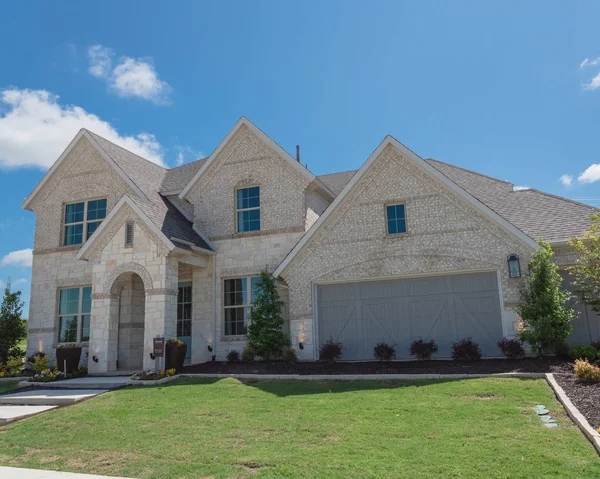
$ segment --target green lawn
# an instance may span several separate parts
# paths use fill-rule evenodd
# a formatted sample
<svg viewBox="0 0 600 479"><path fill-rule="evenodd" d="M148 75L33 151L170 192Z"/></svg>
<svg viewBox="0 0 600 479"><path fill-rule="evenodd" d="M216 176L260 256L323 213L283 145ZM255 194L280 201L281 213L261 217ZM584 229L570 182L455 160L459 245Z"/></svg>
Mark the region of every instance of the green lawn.
<svg viewBox="0 0 600 479"><path fill-rule="evenodd" d="M329 478L396 477L423 478L533 478L600 478L600 460L578 429L573 426L543 380L492 379L415 383L362 381L350 382L317 382L265 381L243 384L234 379L215 380L180 380L161 387L140 387L116 391L78 405L49 412L0 429L0 464L144 478L259 477ZM533 409L536 404L546 404L558 420L559 428L545 428Z"/></svg>
<svg viewBox="0 0 600 479"><path fill-rule="evenodd" d="M9 391L17 387L18 383L18 381L0 381L0 393L4 393Z"/></svg>

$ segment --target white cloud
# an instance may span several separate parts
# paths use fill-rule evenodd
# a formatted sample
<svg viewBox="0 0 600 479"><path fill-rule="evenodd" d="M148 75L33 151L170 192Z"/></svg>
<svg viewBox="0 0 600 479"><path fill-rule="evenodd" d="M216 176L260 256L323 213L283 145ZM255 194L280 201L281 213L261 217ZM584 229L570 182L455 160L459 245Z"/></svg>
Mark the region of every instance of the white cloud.
<svg viewBox="0 0 600 479"><path fill-rule="evenodd" d="M98 78L106 79L110 90L122 97L136 97L152 101L158 104L169 104L168 98L172 89L167 82L160 80L158 74L155 69L151 58L139 58L123 57L111 71L114 53L111 49L98 44L92 46L88 49L89 67L90 74Z"/></svg>
<svg viewBox="0 0 600 479"><path fill-rule="evenodd" d="M179 166L183 165L184 161L184 157L182 152L179 152L177 156L176 161L177 166Z"/></svg>
<svg viewBox="0 0 600 479"><path fill-rule="evenodd" d="M513 189L514 191L518 191L530 189L530 187L526 186L514 186Z"/></svg>
<svg viewBox="0 0 600 479"><path fill-rule="evenodd" d="M560 178L560 180L564 187L571 187L573 182L573 176L568 174L563 174Z"/></svg>
<svg viewBox="0 0 600 479"><path fill-rule="evenodd" d="M600 180L600 163L598 164L593 164L590 166L583 172L579 175L578 180L581 183L592 183Z"/></svg>
<svg viewBox="0 0 600 479"><path fill-rule="evenodd" d="M4 281L0 280L0 290L2 290L2 294L4 289L5 289L6 285Z"/></svg>
<svg viewBox="0 0 600 479"><path fill-rule="evenodd" d="M32 248L27 248L25 249L11 252L4 256L0 262L0 265L3 266L13 265L25 267L31 267L32 263Z"/></svg>
<svg viewBox="0 0 600 479"><path fill-rule="evenodd" d="M62 105L58 103L58 96L43 90L27 90L11 89L0 91L0 109L3 105L8 106L7 112L0 116L0 166L11 167L32 166L44 168L50 167L81 128L86 128L111 141L149 160L162 165L162 149L153 134L142 133L135 136L122 136L107 122L77 106L71 105Z"/></svg>
<svg viewBox="0 0 600 479"><path fill-rule="evenodd" d="M588 84L584 84L583 88L586 90L594 90L598 88L600 88L600 73L598 73Z"/></svg>
<svg viewBox="0 0 600 479"><path fill-rule="evenodd" d="M29 281L25 278L20 278L15 281L14 282L15 285L22 284L27 284L28 282Z"/></svg>
<svg viewBox="0 0 600 479"><path fill-rule="evenodd" d="M88 72L93 76L102 78L108 76L110 73L113 53L111 49L101 46L103 45L92 45L88 50L89 66Z"/></svg>
<svg viewBox="0 0 600 479"><path fill-rule="evenodd" d="M597 57L597 58L590 60L588 59L590 58L586 58L580 63L579 68L583 68L589 66L595 66L599 64L600 64L600 57Z"/></svg>

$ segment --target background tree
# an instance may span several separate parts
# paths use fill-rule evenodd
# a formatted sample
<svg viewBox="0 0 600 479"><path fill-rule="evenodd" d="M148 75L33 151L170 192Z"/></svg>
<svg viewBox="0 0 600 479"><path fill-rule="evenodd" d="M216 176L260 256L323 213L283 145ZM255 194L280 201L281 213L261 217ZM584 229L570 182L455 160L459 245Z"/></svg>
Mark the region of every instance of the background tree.
<svg viewBox="0 0 600 479"><path fill-rule="evenodd" d="M4 291L4 297L0 309L0 363L5 362L11 357L18 357L22 356L26 353L18 348L18 343L26 337L26 326L21 317L24 303L21 299L21 291L11 293L7 287Z"/></svg>
<svg viewBox="0 0 600 479"><path fill-rule="evenodd" d="M578 291L582 293L584 302L590 305L595 312L600 313L600 214L596 214L591 217L592 224L589 231L585 233L582 238L574 238L570 240L569 245L577 252L577 259L576 264L568 269L574 278L573 283L576 287Z"/></svg>
<svg viewBox="0 0 600 479"><path fill-rule="evenodd" d="M541 239L538 242L539 248L533 255L529 267L529 273L520 292L520 300L516 309L522 320L522 329L519 334L521 339L530 345L533 352L541 356L545 351L552 350L556 351L562 346L572 329L572 321L575 317L575 312L570 303L571 294L562 288L562 278L558 271L558 267L552 260L554 254L550 245Z"/></svg>
<svg viewBox="0 0 600 479"><path fill-rule="evenodd" d="M250 324L248 328L247 334L249 346L255 351L256 355L268 359L277 356L281 356L283 347L289 344L289 340L282 330L284 319L282 313L284 303L280 298L276 288L274 276L266 271L262 271L256 285L255 296L250 317Z"/></svg>

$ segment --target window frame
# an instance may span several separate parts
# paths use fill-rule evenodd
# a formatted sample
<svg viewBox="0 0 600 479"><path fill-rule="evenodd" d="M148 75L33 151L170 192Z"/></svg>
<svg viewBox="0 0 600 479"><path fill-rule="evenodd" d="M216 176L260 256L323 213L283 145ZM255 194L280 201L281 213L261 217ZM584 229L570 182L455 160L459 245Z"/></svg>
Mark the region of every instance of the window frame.
<svg viewBox="0 0 600 479"><path fill-rule="evenodd" d="M57 289L57 301L56 316L57 320L56 333L56 345L76 343L89 343L90 338L84 340L83 337L84 316L89 316L90 320L88 326L91 335L91 319L92 301L91 297L92 291L92 284L88 284L84 285L76 285L61 287ZM78 305L77 314L60 314L61 296L62 291L71 290L75 289L79 290ZM77 316L76 341L68 341L64 342L60 340L61 330L61 319L72 317ZM90 312L83 312L82 308L84 295L82 291L86 288L90 288Z"/></svg>
<svg viewBox="0 0 600 479"><path fill-rule="evenodd" d="M384 225L386 237L394 238L403 237L408 235L408 215L406 202L402 201L395 201L393 202L389 202L384 204L384 209L385 225ZM389 227L388 208L392 206L404 206L404 223L405 231L398 233L389 233Z"/></svg>
<svg viewBox="0 0 600 479"><path fill-rule="evenodd" d="M244 340L246 337L247 328L250 323L250 312L253 305L253 290L252 281L253 279L258 280L259 276L257 275L252 275L248 276L226 277L222 278L222 290L221 294L222 306L222 321L221 338L224 340ZM242 280L246 282L246 303L226 306L225 303L225 281ZM242 334L226 334L226 316L225 311L228 309L243 309L245 314L247 314L247 320L245 324L246 333Z"/></svg>
<svg viewBox="0 0 600 479"><path fill-rule="evenodd" d="M99 197L97 198L93 198L68 202L63 204L62 225L62 239L61 243L63 247L81 246L86 243L96 230L88 236L88 227L90 223L99 223L96 229L97 229L106 218L108 211L108 198L104 197ZM102 200L106 200L105 216L101 219L88 220L88 207L90 202L100 201ZM66 222L66 214L67 206L79 204L83 203L84 207L83 214L83 220L69 223ZM80 243L66 244L67 238L67 227L77 226L82 224L82 242Z"/></svg>
<svg viewBox="0 0 600 479"><path fill-rule="evenodd" d="M235 221L235 230L236 234L243 234L260 232L262 227L261 202L261 189L260 185L253 185L236 187L234 190L234 199ZM242 208L238 208L238 190L248 190L253 188L258 188L258 195L259 205L256 207ZM259 211L259 217L258 221L259 225L258 229L249 230L245 231L240 231L239 224L239 214L248 211Z"/></svg>

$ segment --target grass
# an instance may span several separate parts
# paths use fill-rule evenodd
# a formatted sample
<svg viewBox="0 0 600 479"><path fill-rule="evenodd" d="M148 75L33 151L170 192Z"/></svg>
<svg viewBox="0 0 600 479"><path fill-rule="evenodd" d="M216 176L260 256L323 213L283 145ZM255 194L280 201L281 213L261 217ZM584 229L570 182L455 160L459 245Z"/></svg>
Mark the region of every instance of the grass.
<svg viewBox="0 0 600 479"><path fill-rule="evenodd" d="M18 381L0 381L0 393L5 393L10 391L18 386Z"/></svg>
<svg viewBox="0 0 600 479"><path fill-rule="evenodd" d="M332 478L395 477L493 478L600 477L600 462L592 447L569 420L544 381L490 378L458 381L406 383L385 381L325 382L261 381L245 384L233 379L211 380L178 380L162 387L141 387L115 391L74 406L60 409L0 428L0 464L6 465L145 478L256 477ZM560 427L547 429L532 409L539 403L548 406Z"/></svg>

